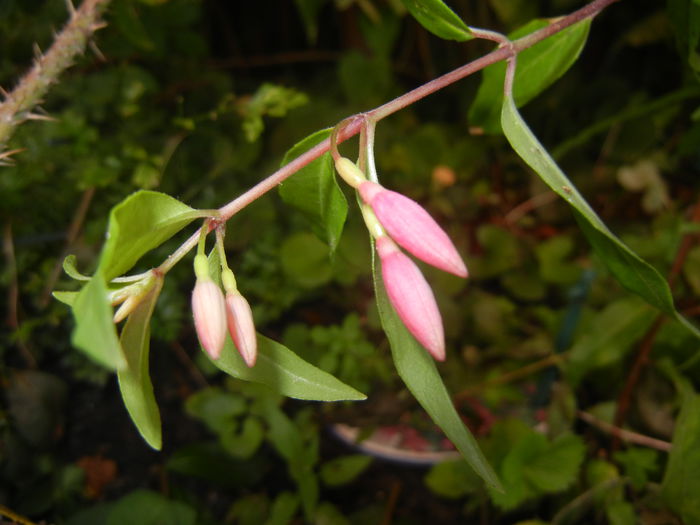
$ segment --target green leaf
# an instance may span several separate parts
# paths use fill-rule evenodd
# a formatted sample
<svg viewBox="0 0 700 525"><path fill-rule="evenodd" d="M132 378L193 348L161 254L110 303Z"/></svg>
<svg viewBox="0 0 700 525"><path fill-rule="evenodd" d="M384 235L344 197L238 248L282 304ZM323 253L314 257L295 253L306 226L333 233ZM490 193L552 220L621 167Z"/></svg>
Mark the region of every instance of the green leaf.
<svg viewBox="0 0 700 525"><path fill-rule="evenodd" d="M123 525L127 523L137 523L141 525L160 525L164 524L173 525L196 525L196 511L191 507L184 503L167 499L163 496L155 492L143 490L137 490L124 497L114 504L105 525Z"/></svg>
<svg viewBox="0 0 700 525"><path fill-rule="evenodd" d="M298 399L326 401L355 400L365 400L366 396L327 373L317 368L299 357L293 352L284 346L263 336L258 333L258 355L256 365L249 369L229 338L227 340L219 360L211 360L214 365L231 376L241 379L265 384L281 394Z"/></svg>
<svg viewBox="0 0 700 525"><path fill-rule="evenodd" d="M441 0L402 0L403 4L411 14L423 27L437 36L444 39L454 40L459 42L470 40L473 36L468 26Z"/></svg>
<svg viewBox="0 0 700 525"><path fill-rule="evenodd" d="M128 366L117 373L120 391L125 405L131 418L144 440L154 449L160 450L162 445L161 423L159 409L154 394L149 371L150 321L163 284L163 277L156 277L153 287L129 316L122 330L120 341L125 354Z"/></svg>
<svg viewBox="0 0 700 525"><path fill-rule="evenodd" d="M144 254L155 248L182 229L195 218L208 215L203 211L196 210L165 194L151 191L140 191L131 195L113 208L110 213L107 241L103 249L98 269L107 281L126 272L133 267Z"/></svg>
<svg viewBox="0 0 700 525"><path fill-rule="evenodd" d="M621 285L633 293L637 294L653 306L674 318L693 333L696 337L700 337L700 331L676 311L670 289L665 279L650 265L639 257L612 233L589 205L528 128L516 108L512 98L508 97L504 101L501 118L502 125L506 137L515 151L541 178L573 208L575 218L595 251Z"/></svg>
<svg viewBox="0 0 700 525"><path fill-rule="evenodd" d="M681 396L681 409L675 427L672 443L672 447L662 483L662 496L673 511L679 514L684 523L693 524L700 523L700 500L697 496L700 491L700 395L694 391L692 385L685 379L679 376L675 380Z"/></svg>
<svg viewBox="0 0 700 525"><path fill-rule="evenodd" d="M71 291L55 291L51 293L55 299L68 306L72 307L74 304L79 292Z"/></svg>
<svg viewBox="0 0 700 525"><path fill-rule="evenodd" d="M268 518L263 525L285 525L291 522L299 506L299 498L291 492L282 492L275 498Z"/></svg>
<svg viewBox="0 0 700 525"><path fill-rule="evenodd" d="M414 396L457 448L468 463L486 482L496 490L502 490L498 478L481 451L475 439L458 414L444 385L433 360L423 347L413 338L395 312L388 299L381 276L378 259L375 258L374 271L374 281L376 298L382 326L389 340L395 365L400 376Z"/></svg>
<svg viewBox="0 0 700 525"><path fill-rule="evenodd" d="M609 304L601 311L594 316L590 323L594 330L587 330L579 337L570 351L565 364L565 374L571 385L576 386L585 375L595 369L610 365L621 360L638 339L642 337L657 315L647 304L637 298L628 296Z"/></svg>
<svg viewBox="0 0 700 525"><path fill-rule="evenodd" d="M348 207L346 200L336 181L332 159L329 153L325 153L320 157L301 169L291 177L281 184L279 189L280 195L285 202L301 211L310 221L312 229L319 238L329 245L331 252L335 251L341 236L347 215ZM282 166L286 165L302 154L329 137L331 130L327 129L316 132L299 142L286 153L282 162Z"/></svg>
<svg viewBox="0 0 700 525"><path fill-rule="evenodd" d="M424 479L427 486L432 492L442 497L453 499L459 499L471 493L477 492L481 486L480 480L466 462L461 461L446 461L438 463L432 467Z"/></svg>
<svg viewBox="0 0 700 525"><path fill-rule="evenodd" d="M95 275L80 291L75 298L72 307L76 323L72 336L73 344L101 364L111 369L124 369L127 365L114 325L112 308L107 299L108 290L101 275Z"/></svg>
<svg viewBox="0 0 700 525"><path fill-rule="evenodd" d="M351 482L364 472L368 468L372 461L372 457L362 454L341 456L333 459L323 464L320 470L320 476L323 482L329 486L340 486Z"/></svg>
<svg viewBox="0 0 700 525"><path fill-rule="evenodd" d="M82 274L77 270L76 263L76 256L71 254L71 255L66 256L63 262L62 267L65 273L70 277L76 280L89 281L90 277Z"/></svg>
<svg viewBox="0 0 700 525"><path fill-rule="evenodd" d="M566 72L577 59L586 42L590 26L590 20L584 20L550 37L519 53L517 59L517 66L513 86L513 94L517 107L523 106L552 84ZM469 110L469 119L470 125L482 128L485 133L501 133L499 116L503 102L503 88L505 76L506 63L501 61L484 69L482 81L476 96ZM551 22L537 19L532 21L510 34L509 38L514 40L547 26Z"/></svg>

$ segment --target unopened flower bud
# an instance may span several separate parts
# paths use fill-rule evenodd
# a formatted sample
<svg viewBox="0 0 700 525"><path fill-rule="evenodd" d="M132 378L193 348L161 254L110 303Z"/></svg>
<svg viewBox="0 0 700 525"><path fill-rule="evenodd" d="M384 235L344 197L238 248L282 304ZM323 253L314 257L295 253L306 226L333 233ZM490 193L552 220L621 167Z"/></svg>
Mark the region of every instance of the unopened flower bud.
<svg viewBox="0 0 700 525"><path fill-rule="evenodd" d="M393 240L416 257L431 265L460 277L467 277L468 273L466 266L449 237L428 213L425 209L411 199L399 193L386 189L380 185L370 181L365 181L357 188L364 202L370 205L381 224Z"/></svg>
<svg viewBox="0 0 700 525"><path fill-rule="evenodd" d="M445 357L444 331L441 316L431 288L414 262L404 254L400 250L389 237L384 236L376 239L376 249L381 261L381 267L382 277L388 297L396 312L408 330L428 351L436 360L443 361Z"/></svg>
<svg viewBox="0 0 700 525"><path fill-rule="evenodd" d="M226 294L226 309L227 321L229 333L237 349L243 358L248 367L254 367L257 356L257 341L254 323L251 309L246 299L237 291L233 291Z"/></svg>
<svg viewBox="0 0 700 525"><path fill-rule="evenodd" d="M196 330L200 343L209 356L213 359L219 359L225 341L226 333L226 307L223 293L217 284L212 281L210 277L201 271L203 265L198 261L194 264L197 269L197 280L192 295L192 309ZM207 257L202 255L203 259Z"/></svg>

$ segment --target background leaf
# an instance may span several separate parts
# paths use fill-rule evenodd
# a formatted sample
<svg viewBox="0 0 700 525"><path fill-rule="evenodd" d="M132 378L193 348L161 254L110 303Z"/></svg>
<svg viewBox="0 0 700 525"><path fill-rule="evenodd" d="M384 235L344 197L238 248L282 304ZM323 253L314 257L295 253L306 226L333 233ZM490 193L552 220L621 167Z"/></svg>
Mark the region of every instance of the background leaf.
<svg viewBox="0 0 700 525"><path fill-rule="evenodd" d="M670 289L666 281L657 270L639 257L611 232L562 171L526 125L516 108L511 96L504 100L501 118L504 134L517 154L557 193L565 199L573 209L576 220L595 251L601 258L621 285L644 299L653 306L673 317L699 338L700 331L676 311Z"/></svg>
<svg viewBox="0 0 700 525"><path fill-rule="evenodd" d="M122 330L120 340L127 362L127 368L118 371L118 380L122 398L132 420L146 442L156 450L160 450L162 445L161 424L159 409L154 394L149 369L150 323L154 308L159 296L163 283L162 277L156 277L153 287L148 294L129 316Z"/></svg>
<svg viewBox="0 0 700 525"><path fill-rule="evenodd" d="M166 194L150 191L139 191L129 196L111 210L110 214L107 241L104 246L98 269L107 281L128 271L143 255L156 247L179 231L195 218L204 216L206 213L192 208Z"/></svg>
<svg viewBox="0 0 700 525"><path fill-rule="evenodd" d="M256 365L249 369L229 338L227 340L219 360L211 360L215 366L232 376L241 379L265 384L277 392L292 398L325 401L354 400L365 400L366 396L327 373L305 361L283 345L258 334L258 355Z"/></svg>
<svg viewBox="0 0 700 525"><path fill-rule="evenodd" d="M382 326L389 340L395 365L398 373L413 395L452 442L475 471L490 485L496 490L502 490L498 478L481 451L476 441L459 416L444 385L433 360L427 352L410 334L390 304L381 277L378 259L375 258L374 271L374 279L376 299Z"/></svg>
<svg viewBox="0 0 700 525"><path fill-rule="evenodd" d="M444 39L460 41L465 41L469 40L473 37L469 28L442 0L402 0L402 2L414 18L425 28L437 36Z"/></svg>
<svg viewBox="0 0 700 525"><path fill-rule="evenodd" d="M566 72L577 59L586 42L590 26L590 20L584 20L541 42L519 53L517 59L517 67L513 87L513 94L517 108L523 106L552 84ZM485 133L501 133L499 117L503 100L503 88L506 66L505 62L501 61L484 69L482 81L476 96L470 108L468 117L470 125L482 128ZM525 36L548 25L549 21L540 19L532 21L507 36L512 40Z"/></svg>
<svg viewBox="0 0 700 525"><path fill-rule="evenodd" d="M331 252L335 251L341 236L347 215L348 207L346 200L336 181L332 159L330 153L326 153L301 169L279 187L280 195L285 202L300 210L310 222L313 231L318 237L329 245ZM330 136L331 130L325 129L314 133L293 146L285 155L281 165L284 166Z"/></svg>

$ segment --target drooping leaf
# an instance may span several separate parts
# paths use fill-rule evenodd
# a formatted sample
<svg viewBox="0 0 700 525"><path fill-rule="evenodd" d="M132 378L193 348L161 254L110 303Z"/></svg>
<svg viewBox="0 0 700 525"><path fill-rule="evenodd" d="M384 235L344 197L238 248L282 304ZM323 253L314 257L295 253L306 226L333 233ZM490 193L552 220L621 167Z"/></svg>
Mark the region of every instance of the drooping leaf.
<svg viewBox="0 0 700 525"><path fill-rule="evenodd" d="M441 0L402 0L403 4L415 19L426 29L441 38L460 42L470 40L473 36L468 26Z"/></svg>
<svg viewBox="0 0 700 525"><path fill-rule="evenodd" d="M577 59L586 42L590 26L590 20L584 20L550 37L519 53L517 59L518 66L515 75L513 91L516 106L521 107L537 96L565 73ZM476 96L469 110L469 125L480 127L486 133L501 133L499 117L503 100L503 89L506 66L505 62L501 61L484 69L483 78ZM536 19L508 35L512 41L549 25L549 21Z"/></svg>
<svg viewBox="0 0 700 525"><path fill-rule="evenodd" d="M292 398L323 401L364 400L366 396L327 373L305 361L283 345L258 334L258 357L254 367L248 368L234 346L231 340L227 339L220 359L211 361L214 365L228 374L241 379L265 384L277 392Z"/></svg>
<svg viewBox="0 0 700 525"><path fill-rule="evenodd" d="M699 338L700 331L676 311L670 289L666 281L657 270L639 257L610 231L558 166L526 125L516 108L511 96L504 100L501 117L504 134L517 154L557 193L571 206L578 223L597 254L622 286L641 297L654 307L674 318Z"/></svg>
<svg viewBox="0 0 700 525"><path fill-rule="evenodd" d="M78 296L79 292L71 291L55 291L51 293L54 298L62 303L72 307L74 305L76 297Z"/></svg>
<svg viewBox="0 0 700 525"><path fill-rule="evenodd" d="M76 263L76 256L71 254L71 255L66 256L63 262L62 267L65 273L70 277L76 280L85 281L89 281L90 277L82 274L77 270Z"/></svg>
<svg viewBox="0 0 700 525"><path fill-rule="evenodd" d="M414 396L460 452L466 460L485 482L496 490L502 490L497 476L481 451L475 439L458 414L439 374L432 358L407 330L389 302L381 277L378 259L375 257L374 272L374 281L376 298L382 326L389 340L393 359L398 373Z"/></svg>
<svg viewBox="0 0 700 525"><path fill-rule="evenodd" d="M72 307L76 323L72 336L72 343L101 364L113 370L126 368L127 363L118 338L113 320L113 312L107 298L107 287L101 275L97 274L84 286L74 299Z"/></svg>
<svg viewBox="0 0 700 525"><path fill-rule="evenodd" d="M149 370L150 321L163 284L163 277L155 278L153 287L129 316L122 330L120 340L127 362L127 368L118 371L118 380L121 394L125 405L133 422L146 442L154 449L160 450L162 444L161 423L159 409L153 391Z"/></svg>
<svg viewBox="0 0 700 525"><path fill-rule="evenodd" d="M336 181L332 159L329 153L325 153L320 157L301 169L286 181L280 185L279 192L284 201L300 210L309 220L314 233L329 246L332 253L336 250L346 219L348 208L347 202ZM293 146L285 155L282 164L284 166L319 143L329 137L331 130L326 129L314 133Z"/></svg>
<svg viewBox="0 0 700 525"><path fill-rule="evenodd" d="M103 249L98 269L107 281L128 271L144 254L158 246L183 228L195 218L205 216L206 212L196 210L165 194L151 191L138 191L125 199L111 210L106 243Z"/></svg>

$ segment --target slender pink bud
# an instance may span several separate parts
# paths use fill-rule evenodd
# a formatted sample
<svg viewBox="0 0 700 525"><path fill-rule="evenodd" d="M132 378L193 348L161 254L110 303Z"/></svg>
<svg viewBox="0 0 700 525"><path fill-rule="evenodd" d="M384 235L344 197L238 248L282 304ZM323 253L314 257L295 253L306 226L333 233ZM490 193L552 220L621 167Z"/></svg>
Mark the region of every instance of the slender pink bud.
<svg viewBox="0 0 700 525"><path fill-rule="evenodd" d="M400 318L408 330L428 351L436 360L443 361L445 357L444 333L441 316L431 289L424 277L413 261L400 251L398 247L387 236L376 238L376 248L381 261L382 276L389 299Z"/></svg>
<svg viewBox="0 0 700 525"><path fill-rule="evenodd" d="M461 277L467 277L468 273L466 266L449 237L428 213L425 209L416 202L401 194L384 188L380 185L370 181L365 181L358 188L361 198L370 205L381 224L395 242L419 259L438 268Z"/></svg>
<svg viewBox="0 0 700 525"><path fill-rule="evenodd" d="M235 345L248 367L254 367L257 356L257 341L252 312L248 302L240 293L236 291L226 293L226 309L228 329L232 339Z"/></svg>
<svg viewBox="0 0 700 525"><path fill-rule="evenodd" d="M192 308L197 335L202 346L212 359L218 359L225 342L226 332L226 308L223 294L218 285L208 278L198 278L192 294Z"/></svg>

